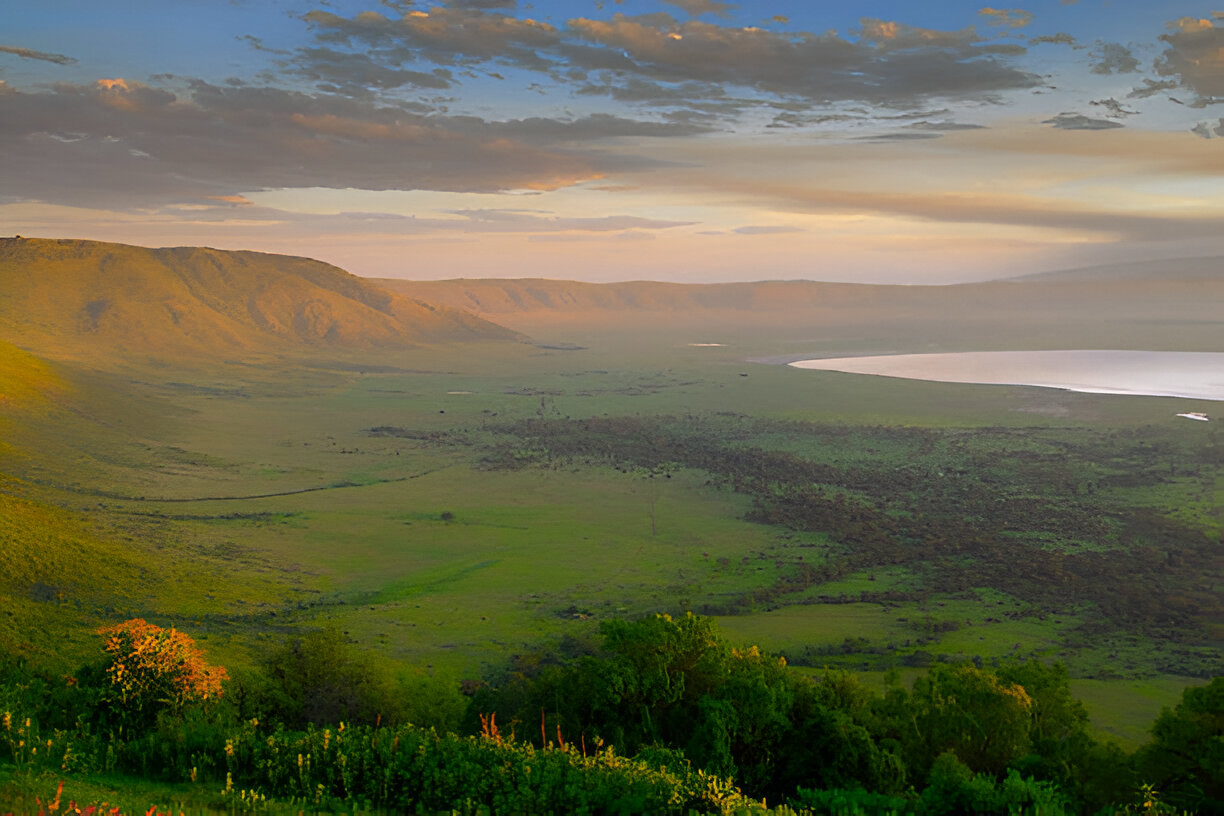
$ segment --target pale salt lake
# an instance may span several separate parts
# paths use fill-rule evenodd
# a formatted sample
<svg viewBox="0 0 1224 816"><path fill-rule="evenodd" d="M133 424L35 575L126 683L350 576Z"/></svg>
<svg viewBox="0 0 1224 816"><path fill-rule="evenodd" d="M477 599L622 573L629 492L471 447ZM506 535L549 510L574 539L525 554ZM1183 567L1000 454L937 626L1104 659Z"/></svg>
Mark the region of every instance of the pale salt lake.
<svg viewBox="0 0 1224 816"><path fill-rule="evenodd" d="M1011 351L914 354L801 360L789 364L798 368L944 382L1037 386L1091 393L1158 396L1224 401L1224 352L1175 352L1100 350L1050 350L1046 351Z"/></svg>

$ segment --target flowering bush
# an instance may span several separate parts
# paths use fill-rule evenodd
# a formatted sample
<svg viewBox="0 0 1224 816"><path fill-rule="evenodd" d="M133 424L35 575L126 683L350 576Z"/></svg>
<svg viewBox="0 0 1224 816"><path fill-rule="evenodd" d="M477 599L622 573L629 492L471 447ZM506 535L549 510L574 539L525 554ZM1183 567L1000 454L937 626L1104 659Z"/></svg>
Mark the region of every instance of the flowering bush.
<svg viewBox="0 0 1224 816"><path fill-rule="evenodd" d="M121 726L145 726L152 722L160 711L168 710L176 714L189 704L219 698L222 693L222 684L229 676L224 668L207 664L192 638L172 628L162 628L137 618L98 630L105 639L104 648L107 658L103 699L117 713Z"/></svg>

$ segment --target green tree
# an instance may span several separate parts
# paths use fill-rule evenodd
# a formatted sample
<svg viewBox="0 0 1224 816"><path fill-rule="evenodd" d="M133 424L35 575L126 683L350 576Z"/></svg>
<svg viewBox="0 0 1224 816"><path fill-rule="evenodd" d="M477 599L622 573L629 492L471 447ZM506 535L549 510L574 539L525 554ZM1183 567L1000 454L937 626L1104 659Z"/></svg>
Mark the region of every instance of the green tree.
<svg viewBox="0 0 1224 816"><path fill-rule="evenodd" d="M1152 741L1141 749L1137 758L1140 776L1159 791L1164 802L1173 806L1201 812L1224 812L1224 677L1216 677L1207 686L1187 688L1177 706L1163 711L1152 729Z"/></svg>
<svg viewBox="0 0 1224 816"><path fill-rule="evenodd" d="M956 666L936 665L927 675L916 679L911 693L898 713L902 718L901 739L907 746L907 766L920 777L930 766L931 758L949 750L972 771L1000 774L1010 761L1026 755L1029 750L1033 701L1022 686L1002 680L992 672L964 664Z"/></svg>
<svg viewBox="0 0 1224 816"><path fill-rule="evenodd" d="M312 632L291 640L265 657L263 665L271 681L267 706L269 715L294 728L304 728L308 723L323 724L349 723L372 724L380 721L397 722L403 719L403 708L395 677L389 669L373 655L355 648L342 634L331 628Z"/></svg>

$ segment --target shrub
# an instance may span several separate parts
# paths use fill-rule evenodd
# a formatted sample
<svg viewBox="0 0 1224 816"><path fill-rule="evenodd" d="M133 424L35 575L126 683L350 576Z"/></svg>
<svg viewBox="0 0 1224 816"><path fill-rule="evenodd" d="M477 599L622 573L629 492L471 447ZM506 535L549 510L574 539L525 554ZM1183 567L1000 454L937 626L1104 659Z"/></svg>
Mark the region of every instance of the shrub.
<svg viewBox="0 0 1224 816"><path fill-rule="evenodd" d="M129 732L150 727L160 712L167 711L177 715L189 704L220 698L223 684L228 675L223 667L208 665L190 637L172 628L162 628L140 619L132 619L98 631L105 637L104 650L106 655L102 701L116 717L119 730Z"/></svg>

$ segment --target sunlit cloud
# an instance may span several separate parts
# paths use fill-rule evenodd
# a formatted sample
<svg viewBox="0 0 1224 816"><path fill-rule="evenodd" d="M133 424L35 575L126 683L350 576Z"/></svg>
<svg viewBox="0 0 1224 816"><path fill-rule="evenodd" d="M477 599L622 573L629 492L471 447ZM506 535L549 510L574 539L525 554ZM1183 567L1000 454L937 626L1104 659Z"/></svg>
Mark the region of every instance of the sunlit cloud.
<svg viewBox="0 0 1224 816"><path fill-rule="evenodd" d="M1197 103L1208 104L1224 100L1224 29L1208 19L1186 17L1169 24L1172 31L1159 38L1169 45L1157 63L1157 70L1161 76L1177 77L1181 85L1197 94Z"/></svg>

